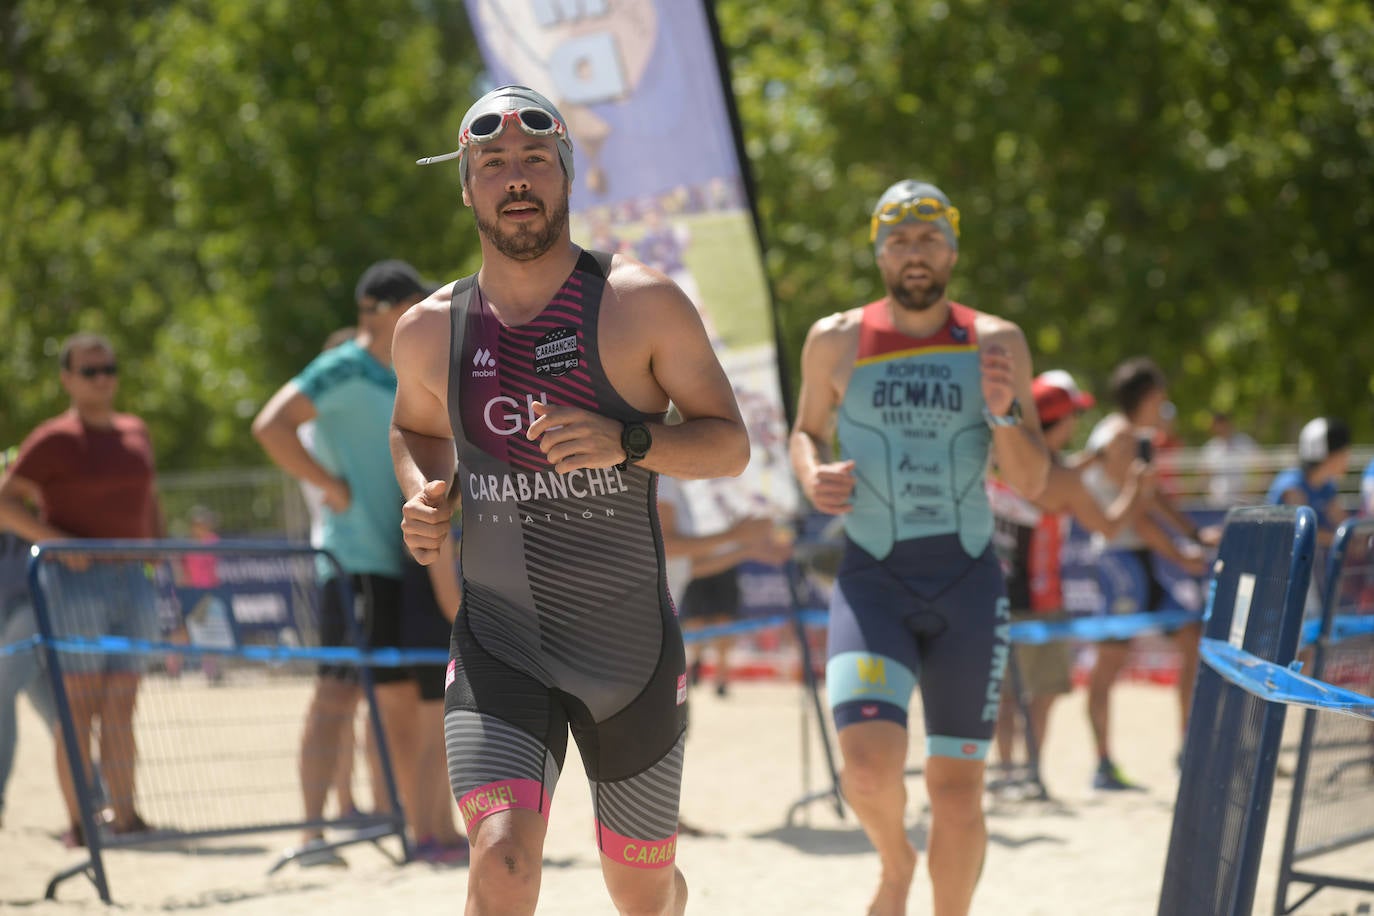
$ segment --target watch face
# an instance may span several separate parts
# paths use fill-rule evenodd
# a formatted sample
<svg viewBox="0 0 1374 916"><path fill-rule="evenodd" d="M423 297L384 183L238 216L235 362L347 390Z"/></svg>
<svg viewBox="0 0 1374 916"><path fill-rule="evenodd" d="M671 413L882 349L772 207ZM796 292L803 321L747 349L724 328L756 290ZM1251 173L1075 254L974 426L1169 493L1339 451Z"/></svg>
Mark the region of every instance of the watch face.
<svg viewBox="0 0 1374 916"><path fill-rule="evenodd" d="M642 425L627 426L624 444L628 450L641 455L647 451L652 441L649 431Z"/></svg>

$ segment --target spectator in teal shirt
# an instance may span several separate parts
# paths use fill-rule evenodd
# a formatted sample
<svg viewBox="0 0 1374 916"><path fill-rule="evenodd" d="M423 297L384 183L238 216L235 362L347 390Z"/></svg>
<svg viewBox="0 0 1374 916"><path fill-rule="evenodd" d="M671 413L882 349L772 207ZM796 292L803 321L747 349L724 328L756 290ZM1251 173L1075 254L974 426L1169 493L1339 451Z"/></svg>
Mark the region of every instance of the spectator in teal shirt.
<svg viewBox="0 0 1374 916"><path fill-rule="evenodd" d="M404 261L389 260L372 264L355 287L359 331L355 338L320 354L268 401L253 423L253 432L271 459L290 475L323 491L322 547L333 555L348 577L361 611L341 606L336 582L324 582L320 629L321 643L337 645L349 644L348 617L360 621L368 649L402 646L404 547L400 525L402 498L390 456L389 427L397 380L391 362L392 339L398 318L435 289ZM301 775L306 821L321 821L329 787L360 692L356 665L321 665L302 740ZM397 785L405 808L410 809L417 769L419 701L410 669L388 666L373 671L379 710L396 765ZM321 831L308 830L295 860L303 864L342 864L338 853L323 844ZM381 808L387 799L373 735L368 733L374 803ZM314 421L313 455L298 438L300 425Z"/></svg>

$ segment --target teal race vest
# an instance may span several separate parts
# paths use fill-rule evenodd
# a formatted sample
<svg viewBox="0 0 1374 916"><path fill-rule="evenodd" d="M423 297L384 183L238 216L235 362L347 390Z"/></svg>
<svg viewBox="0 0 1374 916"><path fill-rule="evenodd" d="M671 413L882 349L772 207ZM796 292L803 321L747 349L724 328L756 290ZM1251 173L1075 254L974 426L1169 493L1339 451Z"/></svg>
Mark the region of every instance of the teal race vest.
<svg viewBox="0 0 1374 916"><path fill-rule="evenodd" d="M856 485L852 511L844 517L848 537L879 560L887 556L898 541L954 534L971 557L980 556L989 545L993 524L984 484L992 434L985 421L975 321L977 311L953 302L948 322L934 336L913 338L895 330L884 300L864 306L858 356L839 411L838 434L842 458L855 460Z"/></svg>

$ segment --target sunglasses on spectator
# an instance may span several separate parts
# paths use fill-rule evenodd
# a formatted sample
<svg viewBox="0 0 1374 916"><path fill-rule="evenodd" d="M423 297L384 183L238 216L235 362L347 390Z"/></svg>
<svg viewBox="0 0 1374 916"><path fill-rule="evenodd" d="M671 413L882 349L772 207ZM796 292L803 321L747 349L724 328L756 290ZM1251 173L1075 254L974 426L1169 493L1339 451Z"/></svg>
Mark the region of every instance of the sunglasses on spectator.
<svg viewBox="0 0 1374 916"><path fill-rule="evenodd" d="M499 137L504 131L508 122L514 120L525 134L534 137L555 135L561 137L566 134L566 128L561 121L542 109L533 106L501 113L489 113L477 117L460 135L458 149L450 153L419 160L418 164L428 164L457 158L465 152L468 146L474 143L487 143Z"/></svg>
<svg viewBox="0 0 1374 916"><path fill-rule="evenodd" d="M959 237L959 210L955 207L946 205L938 199L928 197L910 201L893 202L885 205L872 216L870 241L876 240L880 225L900 223L909 216L925 222L933 222L943 218L947 218L955 236Z"/></svg>
<svg viewBox="0 0 1374 916"><path fill-rule="evenodd" d="M86 379L94 379L102 375L113 377L118 376L118 366L114 363L103 365L80 367L74 371L82 377Z"/></svg>

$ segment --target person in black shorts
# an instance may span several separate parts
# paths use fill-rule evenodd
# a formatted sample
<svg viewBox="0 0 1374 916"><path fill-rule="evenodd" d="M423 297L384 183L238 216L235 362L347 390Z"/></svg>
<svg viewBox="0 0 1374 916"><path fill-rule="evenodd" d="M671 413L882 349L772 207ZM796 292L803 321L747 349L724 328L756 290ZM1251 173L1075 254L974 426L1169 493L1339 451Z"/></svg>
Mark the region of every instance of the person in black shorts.
<svg viewBox="0 0 1374 916"><path fill-rule="evenodd" d="M387 432L396 383L391 363L391 341L399 317L433 290L408 263L390 260L374 263L362 275L355 289L360 331L355 338L323 352L272 396L253 421L253 433L271 459L287 473L322 490L324 503L321 545L335 558L352 587L353 607L344 607L335 569L327 572L319 636L323 645L349 645L348 617L361 625L368 648L398 648L401 636L404 545L399 528L402 497L391 469ZM305 822L320 822L361 692L356 665L322 665L303 729L300 768ZM418 704L410 670L380 666L373 671L378 709L397 777L396 786L404 810L413 810ZM316 827L304 832L304 848L293 857L301 865L346 865ZM367 730L374 808L385 811L390 803L372 728ZM299 437L300 426L314 421L314 451L308 450Z"/></svg>
<svg viewBox="0 0 1374 916"><path fill-rule="evenodd" d="M446 285L402 319L393 349L399 378L391 431L396 473L405 497L403 532L416 560L430 565L450 536L451 498L462 499L462 602L453 629L446 681L445 729L451 784L473 846L466 913L532 914L537 904L547 815L572 731L591 785L603 879L621 913L683 913L686 882L674 867L687 695L684 649L666 582L654 492L659 472L686 479L739 475L749 459L749 440L731 389L692 302L668 278L627 257L581 250L570 241L567 214L574 159L566 122L548 99L529 88L506 86L479 98L462 121L455 158L464 202L474 210L483 257L479 273ZM677 426L662 423L670 398L684 418Z"/></svg>

